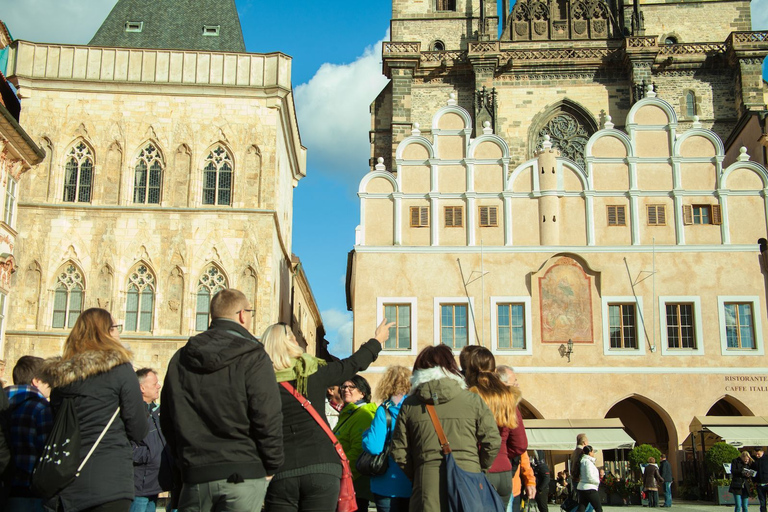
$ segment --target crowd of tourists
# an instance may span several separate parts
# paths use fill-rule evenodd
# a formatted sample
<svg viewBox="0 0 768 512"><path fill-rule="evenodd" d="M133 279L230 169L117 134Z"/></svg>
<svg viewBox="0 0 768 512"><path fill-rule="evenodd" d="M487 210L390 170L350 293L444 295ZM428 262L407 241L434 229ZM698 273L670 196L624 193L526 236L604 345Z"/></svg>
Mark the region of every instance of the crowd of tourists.
<svg viewBox="0 0 768 512"><path fill-rule="evenodd" d="M550 485L549 469L544 460L530 456L520 408L521 392L512 368L496 365L492 352L480 346L465 346L457 359L447 345L428 346L417 355L412 370L399 365L386 368L374 392L362 373L376 360L393 324L381 323L372 337L346 359L326 361L305 353L288 324L280 323L268 327L259 340L249 330L255 310L240 291L226 288L212 297L210 328L194 336L170 359L162 386L154 369L132 367L132 354L120 340L121 327L106 309L92 308L80 314L64 344L61 356L45 360L32 356L21 357L13 369L14 384L0 393L0 491L0 511L42 511L155 512L161 495L169 496L168 511L365 511L372 505L380 512L453 510L462 499L475 504L462 510L520 512L523 495L546 512ZM567 480L558 475L557 488L577 483L580 512L590 506L601 512L597 491L600 479L586 436L580 436ZM757 470L768 478L768 467Z"/></svg>

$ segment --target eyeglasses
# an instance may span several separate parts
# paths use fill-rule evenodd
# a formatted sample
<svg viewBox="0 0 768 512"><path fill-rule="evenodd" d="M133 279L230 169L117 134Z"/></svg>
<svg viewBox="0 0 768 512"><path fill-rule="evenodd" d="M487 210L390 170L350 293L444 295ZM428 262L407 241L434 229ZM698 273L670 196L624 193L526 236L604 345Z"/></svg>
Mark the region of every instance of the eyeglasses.
<svg viewBox="0 0 768 512"><path fill-rule="evenodd" d="M339 387L341 391L348 389L352 390L357 389L357 386L353 385L343 385Z"/></svg>
<svg viewBox="0 0 768 512"><path fill-rule="evenodd" d="M123 325L122 324L118 324L116 325L112 325L110 329L111 330L117 330L118 333L122 333L123 327Z"/></svg>
<svg viewBox="0 0 768 512"><path fill-rule="evenodd" d="M236 313L244 312L242 311L248 312L252 314L255 312L255 309L241 309L243 310L240 310Z"/></svg>

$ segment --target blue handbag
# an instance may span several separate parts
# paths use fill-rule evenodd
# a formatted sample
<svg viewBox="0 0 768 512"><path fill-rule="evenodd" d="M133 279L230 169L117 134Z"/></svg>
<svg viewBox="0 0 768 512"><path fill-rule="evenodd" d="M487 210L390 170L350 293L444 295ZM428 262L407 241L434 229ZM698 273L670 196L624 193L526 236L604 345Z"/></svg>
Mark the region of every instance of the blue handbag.
<svg viewBox="0 0 768 512"><path fill-rule="evenodd" d="M458 466L452 454L450 446L433 405L427 403L426 407L437 433L445 462L447 498L450 512L505 512L502 500L483 472L477 473L465 471Z"/></svg>

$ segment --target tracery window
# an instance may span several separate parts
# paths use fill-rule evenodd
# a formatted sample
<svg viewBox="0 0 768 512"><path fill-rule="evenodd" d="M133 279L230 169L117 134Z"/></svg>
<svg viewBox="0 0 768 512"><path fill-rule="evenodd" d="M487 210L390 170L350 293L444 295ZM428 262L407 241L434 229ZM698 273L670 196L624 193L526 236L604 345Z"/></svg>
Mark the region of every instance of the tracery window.
<svg viewBox="0 0 768 512"><path fill-rule="evenodd" d="M74 264L70 262L64 266L58 276L55 290L53 311L52 328L59 328L72 327L82 311L84 283L82 273Z"/></svg>
<svg viewBox="0 0 768 512"><path fill-rule="evenodd" d="M230 205L232 196L232 180L233 166L232 159L228 151L221 145L217 145L215 149L211 150L207 156L204 168L203 183L203 205Z"/></svg>
<svg viewBox="0 0 768 512"><path fill-rule="evenodd" d="M135 168L134 195L134 203L159 204L161 199L162 177L164 167L164 163L161 155L156 146L150 142L140 151Z"/></svg>
<svg viewBox="0 0 768 512"><path fill-rule="evenodd" d="M537 146L537 150L541 148L547 134L549 135L552 145L560 150L562 156L576 162L583 168L585 167L585 148L590 136L589 132L583 123L578 120L575 116L567 112L561 112L548 121L544 127L538 132Z"/></svg>
<svg viewBox="0 0 768 512"><path fill-rule="evenodd" d="M63 201L68 202L90 202L93 173L93 165L94 159L90 148L82 140L69 150L67 161L65 165L65 173Z"/></svg>
<svg viewBox="0 0 768 512"><path fill-rule="evenodd" d="M196 331L203 331L207 329L210 322L210 302L212 297L219 291L228 287L227 279L216 265L210 264L204 271L198 282L197 300L196 309Z"/></svg>
<svg viewBox="0 0 768 512"><path fill-rule="evenodd" d="M155 277L145 264L140 264L130 273L127 296L125 327L126 331L140 331L144 332L152 330L155 299Z"/></svg>

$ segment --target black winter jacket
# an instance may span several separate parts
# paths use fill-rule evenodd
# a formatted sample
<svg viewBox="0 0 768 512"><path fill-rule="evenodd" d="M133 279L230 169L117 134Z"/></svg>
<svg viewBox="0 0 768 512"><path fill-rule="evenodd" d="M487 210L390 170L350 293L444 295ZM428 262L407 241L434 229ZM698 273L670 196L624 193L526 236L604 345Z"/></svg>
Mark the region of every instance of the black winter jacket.
<svg viewBox="0 0 768 512"><path fill-rule="evenodd" d="M341 476L341 463L339 457L328 436L307 411L303 409L298 401L280 385L283 416L283 437L285 445L285 461L275 477L276 479L313 473L323 473ZM375 339L371 339L360 347L352 356L343 360L329 363L319 368L317 372L309 376L307 384L307 397L322 418L327 422L325 415L325 402L326 390L329 386L340 385L351 378L357 373L366 369L377 357L382 345ZM293 381L289 383L295 387L297 382Z"/></svg>
<svg viewBox="0 0 768 512"><path fill-rule="evenodd" d="M149 433L141 442L132 442L134 471L134 483L135 495L141 497L155 496L163 491L159 482L161 463L166 442L161 430L159 416L159 408L155 403L147 405L147 421Z"/></svg>
<svg viewBox="0 0 768 512"><path fill-rule="evenodd" d="M674 480L672 472L671 465L667 460L662 460L659 464L659 471L661 476L665 483L667 482L671 482Z"/></svg>
<svg viewBox="0 0 768 512"><path fill-rule="evenodd" d="M43 370L52 384L51 404L55 415L65 395L76 395L75 406L81 434L80 460L84 459L118 407L120 412L85 465L79 477L45 505L48 510L77 511L119 499L134 499L132 449L129 440L139 441L147 435L146 411L137 377L130 362L126 360L116 351L86 351L65 361L58 358L46 361Z"/></svg>
<svg viewBox="0 0 768 512"><path fill-rule="evenodd" d="M208 330L193 337L171 358L161 394L160 422L175 461L180 467L184 483L193 484L233 478L254 479L274 474L283 461L282 420L280 397L271 361L260 342L238 323L227 319L218 318L213 320Z"/></svg>
<svg viewBox="0 0 768 512"><path fill-rule="evenodd" d="M762 484L768 484L768 458L765 454L761 457L755 459L752 465L751 469L755 470L757 474L753 479L755 483Z"/></svg>
<svg viewBox="0 0 768 512"><path fill-rule="evenodd" d="M749 465L745 463L740 457L736 457L731 464L731 483L728 491L734 494L740 494L743 489L746 493L747 480L750 479L743 474L743 469L749 469Z"/></svg>

